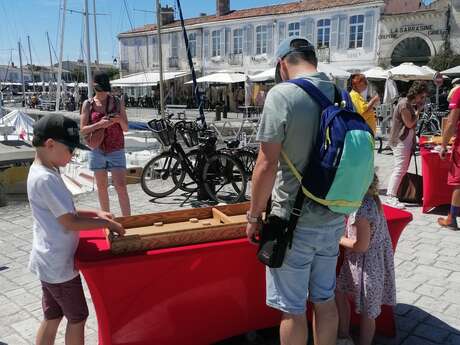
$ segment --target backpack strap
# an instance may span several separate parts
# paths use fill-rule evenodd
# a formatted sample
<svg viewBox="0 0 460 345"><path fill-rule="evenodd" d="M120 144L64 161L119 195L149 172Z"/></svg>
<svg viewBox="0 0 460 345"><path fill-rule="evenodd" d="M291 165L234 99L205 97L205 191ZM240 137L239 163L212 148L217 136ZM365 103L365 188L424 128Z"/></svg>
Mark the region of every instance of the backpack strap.
<svg viewBox="0 0 460 345"><path fill-rule="evenodd" d="M333 104L324 94L324 93L319 90L319 88L314 85L314 84L307 80L302 78L297 78L299 79L293 79L286 82L288 82L296 85L302 89L319 104L322 109L325 109Z"/></svg>

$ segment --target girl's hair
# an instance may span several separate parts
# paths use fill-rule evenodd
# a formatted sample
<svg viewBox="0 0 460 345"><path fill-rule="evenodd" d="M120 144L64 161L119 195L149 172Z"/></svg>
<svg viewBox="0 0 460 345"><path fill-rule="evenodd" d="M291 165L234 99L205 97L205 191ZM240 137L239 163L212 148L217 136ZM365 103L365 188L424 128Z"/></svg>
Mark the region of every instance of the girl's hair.
<svg viewBox="0 0 460 345"><path fill-rule="evenodd" d="M372 182L368 190L367 194L373 197L373 198L381 212L383 212L383 208L381 200L379 196L379 181L378 177L376 173L374 173L374 177Z"/></svg>
<svg viewBox="0 0 460 345"><path fill-rule="evenodd" d="M415 81L409 89L407 94L407 98L410 100L413 100L417 95L425 93L425 94L428 93L428 88L426 83L421 81Z"/></svg>

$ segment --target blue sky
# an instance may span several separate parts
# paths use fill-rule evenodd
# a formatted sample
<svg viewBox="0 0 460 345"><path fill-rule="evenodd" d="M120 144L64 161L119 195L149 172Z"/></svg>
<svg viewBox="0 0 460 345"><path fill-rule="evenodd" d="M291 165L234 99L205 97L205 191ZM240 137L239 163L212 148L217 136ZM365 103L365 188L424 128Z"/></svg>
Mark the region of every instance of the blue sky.
<svg viewBox="0 0 460 345"><path fill-rule="evenodd" d="M0 0L0 18L2 18L2 25L0 31L0 64L9 63L11 54L14 62L19 65L17 42L21 40L24 52L23 57L23 63L29 63L29 53L27 43L27 38L29 34L31 42L32 60L34 64L49 65L49 60L48 46L45 34L48 30L52 45L57 56L59 52L58 32L59 22L59 7L62 0ZM100 62L111 62L117 55L118 47L116 37L117 33L130 29L127 11L134 26L140 26L147 23L153 23L155 14L142 11L153 11L154 0L96 0L97 12L103 14L97 17ZM66 18L64 59L75 59L82 58L81 45L83 38L83 19L81 14L75 13L67 13ZM216 0L181 0L183 10L185 18L198 16L200 12L215 13ZM231 9L238 9L291 2L294 0L231 0ZM84 0L67 0L67 9L82 10L84 5ZM92 51L91 58L95 60L94 38L92 17L90 18ZM174 5L176 0L161 0L162 5ZM93 0L88 0L91 13ZM53 62L57 61L53 52Z"/></svg>

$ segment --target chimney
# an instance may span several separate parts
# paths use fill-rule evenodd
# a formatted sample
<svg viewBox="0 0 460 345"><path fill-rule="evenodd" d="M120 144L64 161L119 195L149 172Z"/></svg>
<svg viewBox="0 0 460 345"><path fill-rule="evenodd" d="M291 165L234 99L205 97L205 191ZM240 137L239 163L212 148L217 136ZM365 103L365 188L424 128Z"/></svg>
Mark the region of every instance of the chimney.
<svg viewBox="0 0 460 345"><path fill-rule="evenodd" d="M217 16L223 16L229 13L230 11L230 0L216 0L216 12Z"/></svg>
<svg viewBox="0 0 460 345"><path fill-rule="evenodd" d="M171 7L167 6L161 8L161 25L166 25L171 23L175 21L174 16L174 9Z"/></svg>

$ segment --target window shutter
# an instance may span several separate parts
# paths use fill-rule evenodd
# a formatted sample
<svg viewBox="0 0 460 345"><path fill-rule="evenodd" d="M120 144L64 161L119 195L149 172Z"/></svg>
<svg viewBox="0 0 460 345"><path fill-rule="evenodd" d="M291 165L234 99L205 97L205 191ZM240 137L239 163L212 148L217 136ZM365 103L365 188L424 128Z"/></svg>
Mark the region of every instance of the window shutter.
<svg viewBox="0 0 460 345"><path fill-rule="evenodd" d="M253 54L254 39L253 36L254 36L253 31L253 24L249 24L245 27L244 32L244 54L248 56L252 56Z"/></svg>
<svg viewBox="0 0 460 345"><path fill-rule="evenodd" d="M158 41L157 36L153 36L151 37L152 47L152 64L150 65L158 65L159 61L158 56Z"/></svg>
<svg viewBox="0 0 460 345"><path fill-rule="evenodd" d="M272 22L271 22L267 24L267 55L269 55L269 56L273 55L274 42L273 41L273 31L274 27Z"/></svg>
<svg viewBox="0 0 460 345"><path fill-rule="evenodd" d="M340 16L339 20L339 24L338 45L339 49L346 49L348 46L349 42L347 34L347 25L348 17L344 16Z"/></svg>
<svg viewBox="0 0 460 345"><path fill-rule="evenodd" d="M225 28L222 28L220 31L220 56L225 56L225 50L226 46L225 41Z"/></svg>
<svg viewBox="0 0 460 345"><path fill-rule="evenodd" d="M286 23L284 22L279 22L278 25L278 43L281 43L286 37Z"/></svg>
<svg viewBox="0 0 460 345"><path fill-rule="evenodd" d="M202 36L201 31L196 31L196 58L200 60L203 58L202 49Z"/></svg>
<svg viewBox="0 0 460 345"><path fill-rule="evenodd" d="M209 30L204 30L203 46L204 48L204 58L209 58L210 54L209 43Z"/></svg>
<svg viewBox="0 0 460 345"><path fill-rule="evenodd" d="M306 19L302 19L300 22L300 36L302 37L306 37L306 21L307 21Z"/></svg>
<svg viewBox="0 0 460 345"><path fill-rule="evenodd" d="M371 50L373 49L374 39L374 29L373 31L374 25L374 12L368 12L365 14L364 33L364 40L363 45L366 50Z"/></svg>
<svg viewBox="0 0 460 345"><path fill-rule="evenodd" d="M230 28L225 28L225 51L223 55L227 55L231 53L231 32L232 32Z"/></svg>
<svg viewBox="0 0 460 345"><path fill-rule="evenodd" d="M338 32L339 20L339 16L333 16L331 19L331 27L330 44L331 48L337 48L338 44Z"/></svg>
<svg viewBox="0 0 460 345"><path fill-rule="evenodd" d="M306 32L305 36L308 41L315 46L315 37L314 30L315 28L314 21L312 18L308 18L306 21Z"/></svg>

